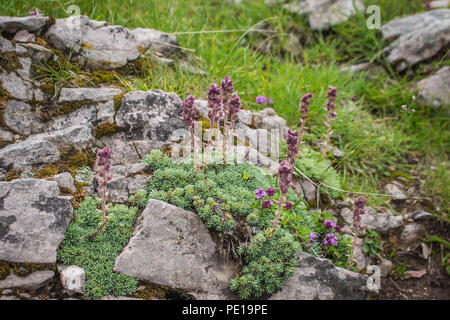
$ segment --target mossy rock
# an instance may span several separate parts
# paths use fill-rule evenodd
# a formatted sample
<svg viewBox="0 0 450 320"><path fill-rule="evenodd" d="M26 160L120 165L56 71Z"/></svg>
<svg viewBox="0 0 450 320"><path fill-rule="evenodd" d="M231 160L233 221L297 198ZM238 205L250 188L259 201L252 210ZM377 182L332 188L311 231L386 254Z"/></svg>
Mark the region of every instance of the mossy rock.
<svg viewBox="0 0 450 320"><path fill-rule="evenodd" d="M53 177L53 176L58 174L58 168L53 164L49 164L43 168L36 171L35 176L35 178L39 179L43 179Z"/></svg>
<svg viewBox="0 0 450 320"><path fill-rule="evenodd" d="M21 171L18 169L14 168L10 170L9 170L5 178L5 181L10 181L21 178L20 177Z"/></svg>
<svg viewBox="0 0 450 320"><path fill-rule="evenodd" d="M0 261L0 281L3 280L9 276L10 274L11 273L9 264L3 261Z"/></svg>
<svg viewBox="0 0 450 320"><path fill-rule="evenodd" d="M120 109L122 102L124 94L125 93L123 93L116 95L114 98L114 107L116 114L119 109Z"/></svg>
<svg viewBox="0 0 450 320"><path fill-rule="evenodd" d="M95 136L98 140L99 139L106 136L110 136L117 132L117 126L115 123L103 122L99 124L95 132Z"/></svg>
<svg viewBox="0 0 450 320"><path fill-rule="evenodd" d="M18 58L18 55L14 52L8 52L0 51L0 71L5 71L9 73L10 72L23 68L23 67Z"/></svg>

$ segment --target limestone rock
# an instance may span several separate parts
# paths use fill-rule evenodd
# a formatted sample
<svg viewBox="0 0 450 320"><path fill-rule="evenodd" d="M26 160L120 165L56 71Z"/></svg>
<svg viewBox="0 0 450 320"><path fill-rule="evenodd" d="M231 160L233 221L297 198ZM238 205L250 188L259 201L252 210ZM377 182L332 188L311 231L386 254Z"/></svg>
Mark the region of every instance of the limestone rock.
<svg viewBox="0 0 450 320"><path fill-rule="evenodd" d="M14 37L13 40L17 42L35 42L36 38L34 34L30 34L27 30L24 29L17 32Z"/></svg>
<svg viewBox="0 0 450 320"><path fill-rule="evenodd" d="M395 216L390 212L382 213L384 212L378 212L371 207L367 207L365 214L361 215L361 224L366 226L370 229L374 231L383 233L396 228L400 227L403 223L403 216ZM348 208L343 208L340 213L346 224L343 228L344 232L350 232L351 226L353 222L352 214L352 210Z"/></svg>
<svg viewBox="0 0 450 320"><path fill-rule="evenodd" d="M417 84L417 89L419 89L419 95L424 101L428 105L434 107L438 107L445 106L450 104L450 67L448 66L443 67L433 75L422 80Z"/></svg>
<svg viewBox="0 0 450 320"><path fill-rule="evenodd" d="M32 63L34 64L38 64L47 62L51 57L53 53L52 52L52 51L40 45L33 43L21 43L20 46L26 49L28 55L32 57Z"/></svg>
<svg viewBox="0 0 450 320"><path fill-rule="evenodd" d="M60 94L58 102L61 103L81 101L87 101L102 102L106 101L113 100L115 96L122 93L122 89L108 88L61 88Z"/></svg>
<svg viewBox="0 0 450 320"><path fill-rule="evenodd" d="M68 189L73 192L77 191L76 190L76 188L74 184L74 180L72 176L69 172L63 172L65 173L58 174L54 176L53 176L52 180L56 181L57 182L59 187L67 188Z"/></svg>
<svg viewBox="0 0 450 320"><path fill-rule="evenodd" d="M385 186L385 189L388 195L392 196L393 200L403 200L407 199L406 195L403 192L396 184L390 183Z"/></svg>
<svg viewBox="0 0 450 320"><path fill-rule="evenodd" d="M182 107L181 100L175 93L167 93L160 90L150 90L148 91L136 91L124 95L121 106L116 115L116 125L125 132L127 139L136 140L147 140L167 141L174 130L187 127L181 118Z"/></svg>
<svg viewBox="0 0 450 320"><path fill-rule="evenodd" d="M36 271L25 277L20 277L12 273L5 279L0 282L0 289L9 288L14 288L30 290L34 290L38 289L42 287L50 282L54 275L54 271Z"/></svg>
<svg viewBox="0 0 450 320"><path fill-rule="evenodd" d="M269 130L276 129L274 130L279 130L279 138L284 139L287 135L287 123L285 119L277 115L272 108L267 108L253 114L253 126L257 128L261 128Z"/></svg>
<svg viewBox="0 0 450 320"><path fill-rule="evenodd" d="M149 177L142 175L136 175L136 176L129 178L128 179L128 194L131 195L136 193L140 190L142 189L146 189L147 185L147 181L149 178Z"/></svg>
<svg viewBox="0 0 450 320"><path fill-rule="evenodd" d="M4 111L4 119L5 123L8 127L21 135L26 136L30 135L30 134L42 132L44 129L44 125L40 122L38 114L33 111L30 104L12 99L7 101Z"/></svg>
<svg viewBox="0 0 450 320"><path fill-rule="evenodd" d="M362 11L366 8L360 0L304 0L302 1L296 1L284 5L284 8L293 13L304 15L303 14L308 15L311 29L316 30L325 30L332 26L337 25L347 20L351 16L356 15L357 10ZM354 1L356 7L354 7L353 2Z"/></svg>
<svg viewBox="0 0 450 320"><path fill-rule="evenodd" d="M200 218L196 214L157 200L149 200L147 206L143 212L131 239L115 262L114 271L137 277L143 281L185 290L194 296L206 299L221 297L223 299L233 296L228 288L228 282L235 275L236 267L232 262L226 263L220 260L216 251L216 246Z"/></svg>
<svg viewBox="0 0 450 320"><path fill-rule="evenodd" d="M0 260L15 262L56 263L56 253L60 243L64 238L66 228L73 216L73 210L70 197L59 196L57 182L37 179L18 179L10 182L0 182Z"/></svg>
<svg viewBox="0 0 450 320"><path fill-rule="evenodd" d="M420 245L420 238L424 237L425 230L424 226L421 225L416 223L408 223L404 228L400 236L400 241L399 245L402 250L406 250L406 251L415 249L416 247Z"/></svg>
<svg viewBox="0 0 450 320"><path fill-rule="evenodd" d="M23 29L34 33L38 32L43 29L46 25L50 24L51 20L50 17L44 16L38 16L16 17L0 16L0 30L7 33L13 34Z"/></svg>
<svg viewBox="0 0 450 320"><path fill-rule="evenodd" d="M150 48L154 50L168 52L179 51L175 37L152 29L145 29L139 28L134 30L130 30L121 26L112 26L108 25L104 22L98 22L90 19L86 16L77 16L64 19L56 19L55 24L50 27L45 35L47 41L59 49L68 52L72 50L75 53L74 60L90 69L104 69L109 70L125 66L130 61L134 61L143 53Z"/></svg>
<svg viewBox="0 0 450 320"><path fill-rule="evenodd" d="M58 265L57 267L60 274L60 279L63 286L69 293L77 293L84 294L85 290L85 272L83 268L76 266L70 266Z"/></svg>
<svg viewBox="0 0 450 320"><path fill-rule="evenodd" d="M22 142L9 145L0 150L0 167L6 168L10 166L18 169L31 167L33 165L40 165L55 162L59 159L60 155L59 151L54 144L46 140L40 139L29 139Z"/></svg>
<svg viewBox="0 0 450 320"><path fill-rule="evenodd" d="M327 300L333 299L338 300L356 300L367 299L369 293L373 292L368 288L367 283L368 277L364 275L346 270L341 268L335 267L330 260L317 258L311 255L304 253L300 253L294 276L290 279L286 280L281 290L273 295L269 300L312 300L314 299Z"/></svg>
<svg viewBox="0 0 450 320"><path fill-rule="evenodd" d="M449 46L450 42L450 9L438 9L402 18L395 19L382 26L381 31L384 38L388 39L397 38L394 42L384 49L385 54L387 54L387 61L396 68L397 71L402 71L421 62L431 58Z"/></svg>

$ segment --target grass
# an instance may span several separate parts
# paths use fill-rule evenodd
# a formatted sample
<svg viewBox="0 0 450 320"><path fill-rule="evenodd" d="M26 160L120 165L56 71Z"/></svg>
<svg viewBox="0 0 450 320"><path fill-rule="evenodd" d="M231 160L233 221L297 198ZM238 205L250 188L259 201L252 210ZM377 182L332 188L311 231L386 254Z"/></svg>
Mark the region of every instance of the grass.
<svg viewBox="0 0 450 320"><path fill-rule="evenodd" d="M171 33L184 33L177 35L180 46L194 50L183 52L200 58L195 63L206 72L206 76L191 74L177 64L173 67L160 66L154 69L145 77L119 79L128 90L157 88L175 92L184 98L188 93L200 98L205 98L204 93L212 81L219 81L226 73L231 76L246 108L254 110L262 109L253 101L257 95L271 96L274 101L273 108L293 126L297 125L299 97L310 90L314 95L307 125L308 140L322 139L326 129L322 124L325 119L324 103L327 85L336 85L338 90L338 117L334 124L333 144L345 152L346 157L335 164L344 174L348 188L355 191L376 192L382 182L386 182L394 171L404 172L424 180L420 194L432 196L443 217L448 210L448 160L449 140L448 117L445 112L435 111L413 100L414 84L432 71L449 64L448 60L435 61L427 67L419 66L402 74L395 74L384 61L381 50L387 43L381 39L379 30L367 30L365 23L366 15L362 13L326 32L311 32L306 19L283 10L281 4L270 8L261 0L248 0L233 6L226 1L213 0L206 2L202 0L176 1L143 1L130 0L118 2L113 0L53 1L38 0L32 3L44 13L58 17L66 17L65 9L72 3L81 7L81 13L96 19L130 27L148 27ZM364 3L380 5L382 24L396 17L424 11L424 0L369 0ZM0 15L27 15L32 8L27 0L5 0L0 6ZM377 62L381 68L374 76L362 71L356 75L340 73L339 66L358 62ZM275 33L251 33L250 29L261 22L268 23ZM289 33L294 33L301 46L299 51L292 50ZM403 104L415 109L415 113L407 114L400 111ZM419 164L408 164L407 157L419 158ZM210 30L236 30L245 31L201 33ZM371 198L378 205L386 198ZM271 43L270 50L263 50L266 43Z"/></svg>

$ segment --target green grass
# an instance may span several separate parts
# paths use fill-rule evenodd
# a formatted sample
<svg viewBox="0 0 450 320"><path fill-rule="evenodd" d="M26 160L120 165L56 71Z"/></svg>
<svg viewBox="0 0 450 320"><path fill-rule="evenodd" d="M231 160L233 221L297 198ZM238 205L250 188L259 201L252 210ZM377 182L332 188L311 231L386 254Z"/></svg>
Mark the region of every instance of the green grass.
<svg viewBox="0 0 450 320"><path fill-rule="evenodd" d="M448 163L449 137L448 118L445 112L434 111L412 100L415 82L450 61L434 61L428 69L421 66L399 75L393 72L385 62L380 50L388 43L381 39L380 30L367 30L363 13L342 24L322 33L310 31L307 20L283 10L281 6L268 7L263 0L249 0L237 5L231 5L226 1L213 0L163 1L93 1L34 1L33 5L45 13L57 17L66 17L65 9L72 3L81 7L81 13L96 19L131 27L148 27L171 33L192 32L177 35L180 45L191 50L183 52L200 58L195 64L207 72L206 76L191 74L179 66L154 68L145 78L120 78L128 90L157 88L175 92L184 98L189 92L200 98L205 98L205 92L211 82L220 80L226 73L231 76L246 108L258 111L261 107L253 102L257 95L271 96L274 101L273 108L293 126L297 125L299 97L309 90L314 95L307 125L308 140L322 139L326 129L322 124L325 119L324 103L327 85L336 85L338 90L338 117L334 124L332 143L346 153L346 158L334 164L344 173L348 188L355 191L376 192L382 182L387 181L393 171L406 172L424 180L421 195L432 196L444 214L448 208ZM396 17L424 11L424 2L420 0L367 0L365 4L377 4L381 6L382 24ZM363 72L355 75L340 73L339 64L373 61L381 66L376 76ZM0 6L0 15L26 15L33 7L26 0L5 0ZM244 31L224 33L196 33L201 31L242 29L247 31L262 21L268 22L276 33L254 34ZM290 49L289 32L296 34L302 46L298 53ZM406 104L417 111L412 114L401 113L401 104ZM410 165L406 160L407 155L420 158L419 164ZM273 42L269 52L262 52L262 46L268 42ZM378 204L386 199L371 198Z"/></svg>

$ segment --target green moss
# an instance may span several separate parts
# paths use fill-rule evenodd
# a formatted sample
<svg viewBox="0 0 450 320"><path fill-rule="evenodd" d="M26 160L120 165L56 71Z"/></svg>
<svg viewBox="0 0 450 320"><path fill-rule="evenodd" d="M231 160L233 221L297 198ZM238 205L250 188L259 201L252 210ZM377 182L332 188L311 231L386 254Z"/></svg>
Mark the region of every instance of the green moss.
<svg viewBox="0 0 450 320"><path fill-rule="evenodd" d="M52 177L57 174L58 174L59 171L56 165L52 164L49 164L43 168L36 171L34 177L37 179L43 179Z"/></svg>
<svg viewBox="0 0 450 320"><path fill-rule="evenodd" d="M125 93L123 93L116 95L114 98L114 108L116 112L120 109L122 102L124 94Z"/></svg>
<svg viewBox="0 0 450 320"><path fill-rule="evenodd" d="M102 84L106 83L110 84L116 81L116 74L114 71L100 70L96 70L91 72L90 77L91 75L91 80L96 84Z"/></svg>
<svg viewBox="0 0 450 320"><path fill-rule="evenodd" d="M68 114L86 105L86 102L84 101L76 101L74 102L66 103L58 105L55 110L54 109L51 113L52 118L53 117Z"/></svg>
<svg viewBox="0 0 450 320"><path fill-rule="evenodd" d="M146 300L163 300L167 299L186 300L193 300L193 297L186 293L180 290L175 290L169 287L165 286L161 286L153 284L144 284L144 288L133 294L133 298L134 297Z"/></svg>
<svg viewBox="0 0 450 320"><path fill-rule="evenodd" d="M117 132L117 125L114 123L103 122L101 123L100 123L95 131L95 136L98 140L99 139L106 136L110 136Z"/></svg>
<svg viewBox="0 0 450 320"><path fill-rule="evenodd" d="M0 51L0 70L3 70L9 73L10 72L23 68L22 64L20 62L16 53L14 52L8 52Z"/></svg>
<svg viewBox="0 0 450 320"><path fill-rule="evenodd" d="M95 161L95 156L94 152L85 153L81 152L76 152L76 153L72 155L66 156L67 160L66 159L66 164L69 169L77 168L87 166L87 167L91 167L94 165Z"/></svg>
<svg viewBox="0 0 450 320"><path fill-rule="evenodd" d="M34 272L39 271L49 270L56 271L56 265L52 264L48 264L28 263L9 263L10 269L13 273L21 277L25 277Z"/></svg>
<svg viewBox="0 0 450 320"><path fill-rule="evenodd" d="M146 78L150 74L153 69L157 68L157 65L152 61L150 57L146 56L142 56L137 59L133 61L128 62L125 66L119 69L119 73L126 75L132 75L137 76L142 78Z"/></svg>
<svg viewBox="0 0 450 320"><path fill-rule="evenodd" d="M135 292L138 280L135 278L122 274L118 274L113 272L114 261L123 248L128 242L133 230L133 226L137 213L137 209L132 207L130 208L123 205L109 205L107 213L109 217L105 230L92 239L88 240L89 235L96 231L101 220L101 214L98 210L101 202L87 196L75 213L75 220L69 224L65 238L61 244L57 254L58 260L64 264L73 265L77 265L83 268L86 273L86 291L85 295L96 298L111 294L118 296L129 295Z"/></svg>
<svg viewBox="0 0 450 320"><path fill-rule="evenodd" d="M9 264L3 261L0 261L0 281L3 280L7 277L8 277L11 272L10 269Z"/></svg>
<svg viewBox="0 0 450 320"><path fill-rule="evenodd" d="M22 172L18 169L12 168L14 169L9 170L6 176L5 181L10 181L21 178L20 177L20 173Z"/></svg>

